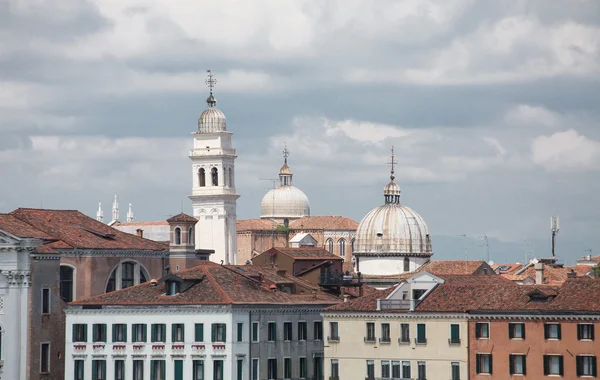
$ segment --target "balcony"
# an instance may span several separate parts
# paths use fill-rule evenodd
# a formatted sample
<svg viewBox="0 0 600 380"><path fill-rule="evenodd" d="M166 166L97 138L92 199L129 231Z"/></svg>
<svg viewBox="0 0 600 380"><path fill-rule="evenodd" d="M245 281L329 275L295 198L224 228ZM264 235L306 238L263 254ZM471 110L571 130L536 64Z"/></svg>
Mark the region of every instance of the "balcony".
<svg viewBox="0 0 600 380"><path fill-rule="evenodd" d="M163 350L165 349L165 345L163 344L155 344L157 345L152 345L152 350Z"/></svg>
<svg viewBox="0 0 600 380"><path fill-rule="evenodd" d="M194 344L190 347L192 347L192 349L200 350L204 350L205 349L205 345L203 344Z"/></svg>
<svg viewBox="0 0 600 380"><path fill-rule="evenodd" d="M93 344L93 346L92 346L94 350L100 350L105 348L105 344Z"/></svg>
<svg viewBox="0 0 600 380"><path fill-rule="evenodd" d="M85 350L87 346L86 344L76 344L73 346L74 350L81 351L81 350Z"/></svg>
<svg viewBox="0 0 600 380"><path fill-rule="evenodd" d="M452 338L448 339L449 346L450 345L459 345L461 344L461 340L459 339L453 339Z"/></svg>
<svg viewBox="0 0 600 380"><path fill-rule="evenodd" d="M422 339L416 338L415 339L415 344L422 345L428 344L427 343L427 339L425 338L420 338Z"/></svg>
<svg viewBox="0 0 600 380"><path fill-rule="evenodd" d="M208 156L229 155L236 155L236 149L218 148L214 147L216 148L201 148L191 149L190 152L190 157L199 156Z"/></svg>
<svg viewBox="0 0 600 380"><path fill-rule="evenodd" d="M398 338L398 343L402 345L405 345L410 344L410 339L407 337L400 337L402 338Z"/></svg>
<svg viewBox="0 0 600 380"><path fill-rule="evenodd" d="M367 343L376 343L376 338L374 337L364 337L364 342Z"/></svg>
<svg viewBox="0 0 600 380"><path fill-rule="evenodd" d="M183 344L173 344L172 346L172 350L183 350L185 347L185 345Z"/></svg>
<svg viewBox="0 0 600 380"><path fill-rule="evenodd" d="M414 310L420 301L416 300L385 300L381 299L383 300L378 300L379 306L379 310Z"/></svg>
<svg viewBox="0 0 600 380"><path fill-rule="evenodd" d="M212 346L214 350L223 350L227 347L223 344L213 344Z"/></svg>
<svg viewBox="0 0 600 380"><path fill-rule="evenodd" d="M122 345L113 345L113 350L124 350L126 349L126 345L124 344L120 344Z"/></svg>
<svg viewBox="0 0 600 380"><path fill-rule="evenodd" d="M327 338L328 342L337 343L340 341L340 337L338 336L328 336Z"/></svg>

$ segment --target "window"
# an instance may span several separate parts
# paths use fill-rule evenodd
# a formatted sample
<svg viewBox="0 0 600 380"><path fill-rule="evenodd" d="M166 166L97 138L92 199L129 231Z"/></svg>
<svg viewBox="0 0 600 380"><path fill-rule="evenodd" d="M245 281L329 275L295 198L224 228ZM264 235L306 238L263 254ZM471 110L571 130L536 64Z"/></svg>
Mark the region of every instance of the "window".
<svg viewBox="0 0 600 380"><path fill-rule="evenodd" d="M206 185L206 173L204 168L200 168L198 173L199 185L201 187L207 186Z"/></svg>
<svg viewBox="0 0 600 380"><path fill-rule="evenodd" d="M351 252L354 257L355 245L355 238L352 238L351 241Z"/></svg>
<svg viewBox="0 0 600 380"><path fill-rule="evenodd" d="M268 322L268 341L276 341L276 323L274 322Z"/></svg>
<svg viewBox="0 0 600 380"><path fill-rule="evenodd" d="M252 361L252 376L251 380L259 380L259 359L255 358L253 358Z"/></svg>
<svg viewBox="0 0 600 380"><path fill-rule="evenodd" d="M172 324L172 342L184 342L185 340L185 335L184 324Z"/></svg>
<svg viewBox="0 0 600 380"><path fill-rule="evenodd" d="M418 323L417 326L417 332L416 343L419 344L424 344L427 342L426 335L426 325L421 323Z"/></svg>
<svg viewBox="0 0 600 380"><path fill-rule="evenodd" d="M492 355L490 354L476 354L476 373L479 374L484 373L491 374L492 372Z"/></svg>
<svg viewBox="0 0 600 380"><path fill-rule="evenodd" d="M133 380L143 380L144 378L144 361L142 360L133 360Z"/></svg>
<svg viewBox="0 0 600 380"><path fill-rule="evenodd" d="M302 379L306 378L307 376L307 362L305 357L300 357L299 360L299 378Z"/></svg>
<svg viewBox="0 0 600 380"><path fill-rule="evenodd" d="M73 302L73 285L74 269L68 266L60 266L60 297L66 302Z"/></svg>
<svg viewBox="0 0 600 380"><path fill-rule="evenodd" d="M392 378L396 379L400 379L401 377L401 369L400 362L398 361L392 361Z"/></svg>
<svg viewBox="0 0 600 380"><path fill-rule="evenodd" d="M113 324L112 327L112 341L115 342L127 342L127 332L126 325L124 324Z"/></svg>
<svg viewBox="0 0 600 380"><path fill-rule="evenodd" d="M194 227L190 227L188 230L188 245L193 245L195 244L194 240Z"/></svg>
<svg viewBox="0 0 600 380"><path fill-rule="evenodd" d="M284 358L284 376L283 374L284 379L291 379L292 375L292 363L291 358Z"/></svg>
<svg viewBox="0 0 600 380"><path fill-rule="evenodd" d="M115 380L125 380L125 361L123 360L115 360L114 365L115 374L114 376Z"/></svg>
<svg viewBox="0 0 600 380"><path fill-rule="evenodd" d="M93 324L93 342L106 342L107 340L107 325L105 324Z"/></svg>
<svg viewBox="0 0 600 380"><path fill-rule="evenodd" d="M338 243L339 243L339 255L340 257L344 257L345 255L345 248L346 242L344 238L340 239Z"/></svg>
<svg viewBox="0 0 600 380"><path fill-rule="evenodd" d="M326 242L327 246L327 250L331 253L333 253L333 247L334 243L332 239L330 237Z"/></svg>
<svg viewBox="0 0 600 380"><path fill-rule="evenodd" d="M461 341L460 336L460 325L456 324L451 324L450 327L450 336L449 343L452 344L460 344Z"/></svg>
<svg viewBox="0 0 600 380"><path fill-rule="evenodd" d="M72 341L75 342L86 342L87 340L87 325L85 324L73 324Z"/></svg>
<svg viewBox="0 0 600 380"><path fill-rule="evenodd" d="M423 361L418 361L417 364L418 373L417 380L426 380L426 363Z"/></svg>
<svg viewBox="0 0 600 380"><path fill-rule="evenodd" d="M40 356L40 373L49 373L50 371L50 343L41 343Z"/></svg>
<svg viewBox="0 0 600 380"><path fill-rule="evenodd" d="M195 327L194 332L194 341L197 342L203 342L204 340L204 328L203 323L197 323L193 326Z"/></svg>
<svg viewBox="0 0 600 380"><path fill-rule="evenodd" d="M174 363L173 369L174 375L173 380L183 380L183 360L174 360L173 365Z"/></svg>
<svg viewBox="0 0 600 380"><path fill-rule="evenodd" d="M589 376L596 377L597 373L596 356L586 355L577 355L576 358L576 372L577 376Z"/></svg>
<svg viewBox="0 0 600 380"><path fill-rule="evenodd" d="M401 323L400 328L400 335L399 342L402 343L409 343L410 341L410 325L407 323Z"/></svg>
<svg viewBox="0 0 600 380"><path fill-rule="evenodd" d="M521 354L513 354L509 355L509 373L512 375L517 374L521 375L525 375L526 373L526 356Z"/></svg>
<svg viewBox="0 0 600 380"><path fill-rule="evenodd" d="M193 372L192 380L204 380L204 361L202 360L193 360L192 366Z"/></svg>
<svg viewBox="0 0 600 380"><path fill-rule="evenodd" d="M84 377L84 360L75 360L74 363L74 380L85 380Z"/></svg>
<svg viewBox="0 0 600 380"><path fill-rule="evenodd" d="M594 325L592 324L578 324L577 328L578 340L594 340Z"/></svg>
<svg viewBox="0 0 600 380"><path fill-rule="evenodd" d="M475 330L477 340L478 339L489 339L489 323L485 322L479 322L481 323L476 323Z"/></svg>
<svg viewBox="0 0 600 380"><path fill-rule="evenodd" d="M331 359L330 362L330 376L334 378L339 378L339 364L338 359Z"/></svg>
<svg viewBox="0 0 600 380"><path fill-rule="evenodd" d="M366 363L366 368L367 376L365 376L369 379L374 379L375 377L375 365L374 360L367 360Z"/></svg>
<svg viewBox="0 0 600 380"><path fill-rule="evenodd" d="M151 342L166 342L166 324L152 324L151 327Z"/></svg>
<svg viewBox="0 0 600 380"><path fill-rule="evenodd" d="M237 342L242 342L243 340L243 323L237 323Z"/></svg>
<svg viewBox="0 0 600 380"><path fill-rule="evenodd" d="M284 341L291 341L292 339L292 322L284 322L283 326L284 332Z"/></svg>
<svg viewBox="0 0 600 380"><path fill-rule="evenodd" d="M212 342L226 342L226 324L222 324L218 323L216 324L212 324Z"/></svg>
<svg viewBox="0 0 600 380"><path fill-rule="evenodd" d="M139 263L131 262L123 262L116 267L111 273L107 282L106 288L106 292L111 292L115 290L123 289L131 286L146 282L149 276L145 269Z"/></svg>
<svg viewBox="0 0 600 380"><path fill-rule="evenodd" d="M329 340L339 341L338 324L338 322L329 322Z"/></svg>
<svg viewBox="0 0 600 380"><path fill-rule="evenodd" d="M234 186L233 177L233 168L230 168L229 171L229 186L232 187Z"/></svg>
<svg viewBox="0 0 600 380"><path fill-rule="evenodd" d="M562 376L564 375L563 356L561 355L544 355L544 376L551 375L557 375Z"/></svg>
<svg viewBox="0 0 600 380"><path fill-rule="evenodd" d="M253 322L252 325L252 341L254 342L258 342L259 340L259 322Z"/></svg>
<svg viewBox="0 0 600 380"><path fill-rule="evenodd" d="M237 380L243 380L243 359L237 359Z"/></svg>
<svg viewBox="0 0 600 380"><path fill-rule="evenodd" d="M106 380L106 361L104 360L92 360L92 380Z"/></svg>
<svg viewBox="0 0 600 380"><path fill-rule="evenodd" d="M560 340L561 338L561 325L557 323L554 323L550 324L545 324L544 329L545 338L546 340L553 339Z"/></svg>
<svg viewBox="0 0 600 380"><path fill-rule="evenodd" d="M373 322L367 322L366 325L366 334L365 341L368 342L375 342L375 323Z"/></svg>
<svg viewBox="0 0 600 380"><path fill-rule="evenodd" d="M181 245L181 229L180 227L176 227L174 230L174 244L177 245Z"/></svg>
<svg viewBox="0 0 600 380"><path fill-rule="evenodd" d="M381 363L381 377L384 378L390 378L390 361L385 360L382 360Z"/></svg>
<svg viewBox="0 0 600 380"><path fill-rule="evenodd" d="M133 324L132 327L132 342L146 342L146 334L147 328L145 324Z"/></svg>
<svg viewBox="0 0 600 380"><path fill-rule="evenodd" d="M410 262L409 258L404 258L403 262L403 266L404 272L409 272L410 270Z"/></svg>
<svg viewBox="0 0 600 380"><path fill-rule="evenodd" d="M525 324L523 323L509 323L509 338L512 339L525 339Z"/></svg>
<svg viewBox="0 0 600 380"><path fill-rule="evenodd" d="M166 376L165 366L167 361L163 360L151 360L150 363L150 380L165 380Z"/></svg>
<svg viewBox="0 0 600 380"><path fill-rule="evenodd" d="M211 170L212 184L212 186L218 186L218 169L215 167L214 166Z"/></svg>
<svg viewBox="0 0 600 380"><path fill-rule="evenodd" d="M277 379L277 359L273 358L269 358L268 361L268 379L271 380Z"/></svg>
<svg viewBox="0 0 600 380"><path fill-rule="evenodd" d="M307 322L301 321L303 322L298 322L298 339L299 341L303 341L307 340Z"/></svg>
<svg viewBox="0 0 600 380"><path fill-rule="evenodd" d="M42 314L49 314L51 310L50 301L50 289L48 288L43 288L42 291Z"/></svg>
<svg viewBox="0 0 600 380"><path fill-rule="evenodd" d="M323 340L323 326L321 321L315 321L313 325L313 336L314 340Z"/></svg>
<svg viewBox="0 0 600 380"><path fill-rule="evenodd" d="M452 362L451 365L451 380L460 380L460 363L458 362Z"/></svg>
<svg viewBox="0 0 600 380"><path fill-rule="evenodd" d="M121 287L122 289L133 286L134 284L134 274L135 264L130 262L127 262L122 264L122 270Z"/></svg>
<svg viewBox="0 0 600 380"><path fill-rule="evenodd" d="M391 341L390 330L390 324L388 323L382 323L381 326L381 335L380 342L383 342L388 343Z"/></svg>
<svg viewBox="0 0 600 380"><path fill-rule="evenodd" d="M405 379L411 379L411 365L410 361L403 361L402 364L402 378Z"/></svg>
<svg viewBox="0 0 600 380"><path fill-rule="evenodd" d="M165 280L166 291L166 295L169 296L174 296L178 294L179 292L180 285L178 281L168 280L166 282ZM179 266L176 267L179 268Z"/></svg>

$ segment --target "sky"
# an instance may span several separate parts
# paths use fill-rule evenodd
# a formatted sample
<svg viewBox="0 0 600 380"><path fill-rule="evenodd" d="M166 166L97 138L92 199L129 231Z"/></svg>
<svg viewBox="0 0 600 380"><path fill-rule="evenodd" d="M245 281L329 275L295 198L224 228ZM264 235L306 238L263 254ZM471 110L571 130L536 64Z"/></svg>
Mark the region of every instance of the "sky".
<svg viewBox="0 0 600 380"><path fill-rule="evenodd" d="M559 254L568 261L584 255L587 248L600 255L600 25L600 3L596 0L509 0L496 2L468 0L324 1L280 0L209 1L117 0L7 0L0 3L0 213L21 207L77 209L93 217L100 201L108 217L113 195L118 193L122 219L130 202L137 220L161 220L182 210L189 213L192 172L188 155L199 114L206 108L206 69L215 73L217 106L226 114L237 152L238 219L259 217L261 200L282 164L281 150L287 142L295 185L308 194L313 215L345 215L358 221L371 209L383 203L382 189L389 180L388 156L393 145L399 162L395 177L402 188L402 203L422 214L434 238L434 250L441 259L452 256L467 239L473 252L481 252L480 237L486 234L497 247L496 263L530 254L547 257L550 216L560 215Z"/></svg>

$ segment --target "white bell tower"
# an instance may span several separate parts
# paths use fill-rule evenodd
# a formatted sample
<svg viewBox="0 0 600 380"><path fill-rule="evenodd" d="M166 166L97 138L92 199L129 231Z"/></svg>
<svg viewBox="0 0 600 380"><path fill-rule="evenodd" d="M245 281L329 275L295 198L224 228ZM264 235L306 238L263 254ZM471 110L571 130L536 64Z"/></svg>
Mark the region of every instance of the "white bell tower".
<svg viewBox="0 0 600 380"><path fill-rule="evenodd" d="M188 196L192 200L193 216L199 220L196 226L196 249L214 249L215 253L211 256L211 260L218 263L231 264L237 264L236 204L238 197L235 190L235 166L236 152L231 143L232 133L226 130L226 117L216 106L216 100L212 93L216 80L209 69L206 83L211 91L207 101L208 108L203 111L198 120L198 131L193 133L194 139L193 149L189 152L192 163L192 195Z"/></svg>

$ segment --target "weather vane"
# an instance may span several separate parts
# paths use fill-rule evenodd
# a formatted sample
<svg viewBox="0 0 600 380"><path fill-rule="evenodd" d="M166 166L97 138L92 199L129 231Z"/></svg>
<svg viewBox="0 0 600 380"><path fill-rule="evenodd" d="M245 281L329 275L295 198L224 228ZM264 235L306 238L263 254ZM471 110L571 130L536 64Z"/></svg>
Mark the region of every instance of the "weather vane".
<svg viewBox="0 0 600 380"><path fill-rule="evenodd" d="M287 144L284 145L284 150L282 151L284 158L285 163L287 164L287 159L289 155L290 152L289 151L287 147Z"/></svg>
<svg viewBox="0 0 600 380"><path fill-rule="evenodd" d="M388 160L388 164L391 168L391 172L390 179L393 180L395 179L394 172L395 174L395 166L398 162L395 157L394 152L394 148L392 145L391 152L391 156L389 162Z"/></svg>
<svg viewBox="0 0 600 380"><path fill-rule="evenodd" d="M208 86L210 90L210 94L212 94L213 89L215 86L217 82L216 78L214 78L214 74L213 76L211 69L207 70L208 76L208 77L205 81L206 85Z"/></svg>

